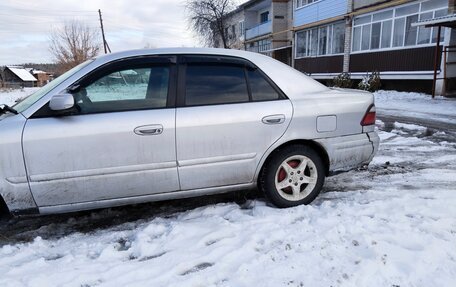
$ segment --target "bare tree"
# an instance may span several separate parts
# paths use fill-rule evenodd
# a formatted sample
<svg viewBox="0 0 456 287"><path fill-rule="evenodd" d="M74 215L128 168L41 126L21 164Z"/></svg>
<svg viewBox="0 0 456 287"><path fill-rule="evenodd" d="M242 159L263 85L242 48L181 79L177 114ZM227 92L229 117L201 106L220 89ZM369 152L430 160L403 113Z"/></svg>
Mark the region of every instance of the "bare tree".
<svg viewBox="0 0 456 287"><path fill-rule="evenodd" d="M224 48L229 48L228 40L228 36L225 28L227 28L226 20L228 13L235 9L235 4L233 0L188 0L186 6L189 15L188 19L191 27L199 36L204 44L211 47L216 46L219 40L222 42Z"/></svg>
<svg viewBox="0 0 456 287"><path fill-rule="evenodd" d="M62 28L55 29L51 32L50 41L50 51L53 55L59 67L59 72L64 72L85 61L97 55L100 50L100 43L98 30L91 28L87 25L85 23L74 20L75 21L66 22Z"/></svg>

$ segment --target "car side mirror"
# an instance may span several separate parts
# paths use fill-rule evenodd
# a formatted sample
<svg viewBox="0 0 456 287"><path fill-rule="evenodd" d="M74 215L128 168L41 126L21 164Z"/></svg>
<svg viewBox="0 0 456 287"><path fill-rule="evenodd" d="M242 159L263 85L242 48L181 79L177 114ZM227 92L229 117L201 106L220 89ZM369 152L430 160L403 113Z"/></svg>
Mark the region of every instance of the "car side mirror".
<svg viewBox="0 0 456 287"><path fill-rule="evenodd" d="M53 111L64 111L69 110L74 107L75 103L75 101L73 95L68 93L64 93L62 94L58 94L53 96L50 101L49 104L49 108Z"/></svg>

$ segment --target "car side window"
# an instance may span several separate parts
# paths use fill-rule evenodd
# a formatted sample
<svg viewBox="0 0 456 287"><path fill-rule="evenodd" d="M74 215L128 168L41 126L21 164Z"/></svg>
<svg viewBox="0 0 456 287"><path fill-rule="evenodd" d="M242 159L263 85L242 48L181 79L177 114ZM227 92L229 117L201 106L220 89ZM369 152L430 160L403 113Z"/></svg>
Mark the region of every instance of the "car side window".
<svg viewBox="0 0 456 287"><path fill-rule="evenodd" d="M80 113L83 114L121 111L160 108L165 108L167 104L170 68L164 64L159 66L135 68L123 68L102 76L83 87L76 93L74 94L75 100L80 109Z"/></svg>
<svg viewBox="0 0 456 287"><path fill-rule="evenodd" d="M258 69L248 69L248 77L250 86L252 101L265 101L276 100L280 99L280 95L271 85L265 78Z"/></svg>
<svg viewBox="0 0 456 287"><path fill-rule="evenodd" d="M249 102L249 97L244 67L235 65L225 64L209 64L188 64L186 69L185 92L186 90L185 101L185 105L189 106L219 104Z"/></svg>

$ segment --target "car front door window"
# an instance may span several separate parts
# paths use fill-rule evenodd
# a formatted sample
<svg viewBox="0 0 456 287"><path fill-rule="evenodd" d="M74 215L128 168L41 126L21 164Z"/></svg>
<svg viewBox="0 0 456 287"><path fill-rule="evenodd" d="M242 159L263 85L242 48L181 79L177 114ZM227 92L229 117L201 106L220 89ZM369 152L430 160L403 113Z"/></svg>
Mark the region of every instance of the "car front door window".
<svg viewBox="0 0 456 287"><path fill-rule="evenodd" d="M111 72L97 79L86 85L74 94L76 102L80 109L81 114L123 111L128 110L139 110L146 109L165 108L167 104L168 89L169 83L169 67L165 66L155 66L144 68L129 68Z"/></svg>

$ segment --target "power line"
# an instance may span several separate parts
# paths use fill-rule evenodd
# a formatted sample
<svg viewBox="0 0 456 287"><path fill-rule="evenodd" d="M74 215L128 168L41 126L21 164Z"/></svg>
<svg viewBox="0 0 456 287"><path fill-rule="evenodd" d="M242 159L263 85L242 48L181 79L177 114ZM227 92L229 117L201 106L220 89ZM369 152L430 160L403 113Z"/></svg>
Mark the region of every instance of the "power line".
<svg viewBox="0 0 456 287"><path fill-rule="evenodd" d="M12 24L33 24L52 23L57 23L55 24L64 23L67 19L54 19L56 20L48 19L31 19L30 21L26 21L26 19L21 19L17 21L6 21L2 23L0 20L0 23L3 24L7 25ZM89 20L73 19L86 23L94 23L99 21L97 20Z"/></svg>
<svg viewBox="0 0 456 287"><path fill-rule="evenodd" d="M82 18L90 18L96 16L94 15L83 15L79 14L75 15L26 15L12 14L0 13L0 16L5 16L7 17L0 19L0 20L4 20L8 21L5 18L9 18L38 19L48 19L65 18L69 17Z"/></svg>
<svg viewBox="0 0 456 287"><path fill-rule="evenodd" d="M38 35L39 36L45 35L49 33L49 27L44 28L36 27L31 27L25 31L24 31L22 26L16 26L6 29L2 27L0 27L0 33L8 33L18 35L18 37L25 35L29 35L33 34L35 37L37 33L43 33ZM94 30L99 29L99 27L91 26L86 26L89 28ZM48 23L51 24L55 24L53 23ZM29 25L30 27L30 24L26 24Z"/></svg>
<svg viewBox="0 0 456 287"><path fill-rule="evenodd" d="M66 20L73 19L86 23L90 23L99 22L93 17L97 14L88 14L91 13L98 13L94 11L84 10L58 10L23 8L8 6L0 4L0 9L2 9L0 15L5 16L0 18L0 24L7 26L14 26L18 27L22 25L47 24L63 24ZM11 13L5 13L4 8L12 10ZM72 14L65 14L65 12L70 13ZM25 10L29 13L24 13ZM37 14L38 11L40 11L38 15ZM0 26L0 32L2 29Z"/></svg>
<svg viewBox="0 0 456 287"><path fill-rule="evenodd" d="M33 12L47 12L54 13L52 12L59 13L97 13L97 11L85 10L68 10L50 9L46 9L26 8L18 7L8 6L1 4L0 5L0 9L8 9L24 11Z"/></svg>
<svg viewBox="0 0 456 287"><path fill-rule="evenodd" d="M115 29L114 33L110 33L112 38L121 39L129 35L133 37L137 37L139 36L145 40L158 41L169 44L175 45L175 41L166 40L171 33L161 32L157 31L153 32L138 28L132 29L124 26L127 26L122 24L117 25L113 25L109 24L109 26L120 27L123 29ZM190 39L190 36L180 36L180 39Z"/></svg>

